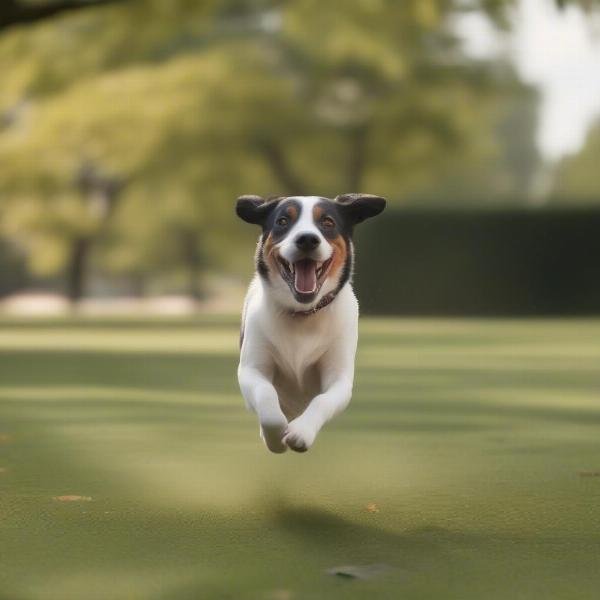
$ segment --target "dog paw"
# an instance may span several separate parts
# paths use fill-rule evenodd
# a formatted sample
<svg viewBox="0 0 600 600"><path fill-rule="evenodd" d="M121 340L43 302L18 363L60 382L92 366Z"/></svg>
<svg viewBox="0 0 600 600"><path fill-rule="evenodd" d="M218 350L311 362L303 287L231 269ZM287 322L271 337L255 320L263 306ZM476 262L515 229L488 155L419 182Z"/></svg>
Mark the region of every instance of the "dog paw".
<svg viewBox="0 0 600 600"><path fill-rule="evenodd" d="M299 417L289 423L283 438L283 442L291 449L297 452L305 452L313 445L317 432L314 426L309 422L301 417Z"/></svg>
<svg viewBox="0 0 600 600"><path fill-rule="evenodd" d="M288 449L282 439L285 433L288 424L285 417L282 413L281 415L274 415L269 418L261 420L260 425L260 435L268 449L274 453L283 453Z"/></svg>

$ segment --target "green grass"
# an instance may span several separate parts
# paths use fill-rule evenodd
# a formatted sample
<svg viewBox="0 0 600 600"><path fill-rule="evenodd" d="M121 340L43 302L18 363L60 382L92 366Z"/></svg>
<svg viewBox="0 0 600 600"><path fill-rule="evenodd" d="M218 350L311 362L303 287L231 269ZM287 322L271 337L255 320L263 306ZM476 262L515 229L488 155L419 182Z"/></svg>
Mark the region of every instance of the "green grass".
<svg viewBox="0 0 600 600"><path fill-rule="evenodd" d="M0 600L184 600L216 598L282 600L319 599L596 599L600 585L600 321L363 320L354 398L346 413L325 428L308 454L271 455L262 447L254 417L246 411L236 383L237 324L229 318L179 321L0 321ZM369 580L348 580L324 574L330 566L388 564L390 570ZM91 496L92 501L60 502L52 498L67 495Z"/></svg>

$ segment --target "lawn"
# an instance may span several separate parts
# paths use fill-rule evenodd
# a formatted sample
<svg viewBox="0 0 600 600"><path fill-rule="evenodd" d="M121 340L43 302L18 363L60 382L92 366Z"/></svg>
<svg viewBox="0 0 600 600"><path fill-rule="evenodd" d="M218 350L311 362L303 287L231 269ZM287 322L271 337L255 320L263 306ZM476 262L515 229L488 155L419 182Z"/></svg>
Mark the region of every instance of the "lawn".
<svg viewBox="0 0 600 600"><path fill-rule="evenodd" d="M370 599L597 599L600 591L600 320L362 320L354 399L346 413L324 429L312 450L305 454L270 455L260 443L256 421L245 409L236 385L237 325L230 317L187 320L76 320L0 322L0 599L5 600L233 600ZM387 567L367 580L329 575L327 569L346 565L360 567L377 564Z"/></svg>

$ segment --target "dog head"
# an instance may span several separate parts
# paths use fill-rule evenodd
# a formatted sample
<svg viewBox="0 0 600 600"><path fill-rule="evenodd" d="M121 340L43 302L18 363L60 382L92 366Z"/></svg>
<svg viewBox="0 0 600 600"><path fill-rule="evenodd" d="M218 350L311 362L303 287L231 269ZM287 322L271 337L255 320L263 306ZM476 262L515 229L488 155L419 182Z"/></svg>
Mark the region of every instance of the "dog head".
<svg viewBox="0 0 600 600"><path fill-rule="evenodd" d="M315 304L326 294L339 291L351 276L353 265L352 233L355 225L382 212L387 202L382 197L364 194L344 194L332 200L313 196L298 196L264 199L258 196L242 196L237 201L236 212L244 221L262 226L262 234L259 240L256 257L257 271L282 304L293 309L302 308Z"/></svg>

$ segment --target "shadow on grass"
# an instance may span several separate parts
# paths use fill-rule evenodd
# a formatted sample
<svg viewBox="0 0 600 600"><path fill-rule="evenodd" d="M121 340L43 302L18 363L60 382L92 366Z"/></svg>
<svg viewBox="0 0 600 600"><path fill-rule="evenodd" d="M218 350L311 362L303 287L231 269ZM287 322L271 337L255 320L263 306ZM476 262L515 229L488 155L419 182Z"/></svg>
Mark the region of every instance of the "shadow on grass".
<svg viewBox="0 0 600 600"><path fill-rule="evenodd" d="M246 414L235 376L237 358L228 356L199 354L76 352L40 352L2 352L0 364L0 391L8 389L1 399L6 413L16 420L51 421L68 420L71 425L78 423L173 423L179 421L190 428L193 424L236 427L236 415ZM524 394L529 388L533 391L567 389L572 393L593 389L598 380L597 372L557 373L543 370L525 373L508 369L499 372L465 368L459 369L431 369L438 377L443 376L436 387L422 387L427 372L399 369L391 375L388 370L362 369L363 374L378 377L377 387L358 381L354 399L340 427L350 430L397 433L408 432L473 432L507 428L507 424L528 421L598 426L600 422L600 409L545 405L533 406L485 398L485 388L510 395L513 388ZM83 390L81 400L10 398L10 388L44 388L63 387ZM94 398L94 388L115 389L115 399ZM141 399L118 398L119 388L139 393ZM169 395L169 400L142 400L145 392ZM463 400L455 398L457 394L481 395L481 400ZM230 395L229 405L219 400L222 394ZM186 393L186 401L178 400L177 393ZM239 397L239 404L231 405L232 396ZM214 394L214 401L206 400L206 394ZM198 394L198 402L193 401L194 392Z"/></svg>
<svg viewBox="0 0 600 600"><path fill-rule="evenodd" d="M421 401L410 401L399 399L394 406L393 412L397 414L406 415L413 418L412 423L416 425L419 421L436 429L443 428L445 422L441 421L426 422L433 417L452 417L452 423L446 423L449 429L464 427L466 429L477 428L476 424L467 422L477 418L498 418L521 421L526 420L532 420L536 422L547 421L553 421L568 424L587 425L596 426L600 425L600 405L595 409L573 408L554 406L521 406L517 404L504 404L500 402L482 400L478 402L452 399L442 400L425 399ZM387 417L391 417L390 401L370 401L363 405L357 406L354 410L355 416L387 413ZM381 428L389 419L381 420L369 418L368 424ZM501 427L503 423L497 423Z"/></svg>
<svg viewBox="0 0 600 600"><path fill-rule="evenodd" d="M570 597L562 594L551 595L562 583L556 570L564 561L563 552L576 549L570 565L575 583L565 581L562 585L588 598L595 590L596 576L586 578L586 572L597 560L578 565L581 557L599 550L600 542L591 536L575 549L561 539L549 539L543 544L525 535L498 535L490 532L468 533L432 526L408 528L402 533L389 532L376 526L356 523L316 507L274 506L270 517L249 533L244 550L232 558L241 562L221 567L223 579L219 582L199 578L163 592L159 600L194 600L200 598L336 598L451 598ZM368 580L351 580L326 574L327 569L348 565L363 566L385 564L389 569Z"/></svg>
<svg viewBox="0 0 600 600"><path fill-rule="evenodd" d="M39 386L68 385L72 386L140 388L162 390L191 390L199 392L208 391L238 391L236 378L237 358L219 355L201 354L104 352L38 351L13 351L0 353L0 380L3 386Z"/></svg>
<svg viewBox="0 0 600 600"><path fill-rule="evenodd" d="M571 391L583 391L596 390L600 382L598 371L595 365L590 364L589 368L579 368L575 371L556 369L554 363L527 369L506 367L501 369L487 369L476 365L472 366L464 365L448 368L433 365L426 369L401 368L391 369L372 367L359 367L356 379L356 386L358 390L367 392L375 386L379 393L387 394L399 391L404 394L409 391L414 394L426 394L436 390L453 389L492 389L496 391L504 391L516 388L526 390L547 389Z"/></svg>
<svg viewBox="0 0 600 600"><path fill-rule="evenodd" d="M162 427L164 435L180 435L181 431L199 435L222 432L224 438L230 437L233 431L248 426L248 413L241 398L238 404L232 404L230 397L220 401L217 393L213 401L177 401L177 393L173 391L173 399L163 400L119 399L117 390L115 399L97 399L92 392L78 400L46 400L3 397L1 414L5 429L23 422L34 428L66 425L71 428L79 426L113 427L129 425L140 429L149 426ZM600 423L600 410L546 406L535 407L503 404L496 402L478 402L424 399L418 402L399 399L395 402L371 400L362 404L359 397L352 405L343 419L331 424L330 428L338 431L395 434L411 433L452 434L502 431L527 422L565 424L597 427Z"/></svg>
<svg viewBox="0 0 600 600"><path fill-rule="evenodd" d="M156 329L168 329L176 332L182 330L188 331L197 329L200 334L207 329L228 327L238 328L240 318L236 315L200 315L196 317L159 317L134 319L136 318L93 318L79 317L51 318L0 318L0 330L32 330L44 332L67 329L78 329L91 330L114 329L124 331L130 330L134 333L141 330L146 331Z"/></svg>
<svg viewBox="0 0 600 600"><path fill-rule="evenodd" d="M366 588L396 590L414 577L431 571L437 563L442 565L457 551L480 543L479 539L435 528L417 530L396 534L365 524L355 523L319 508L296 507L282 504L247 517L215 512L158 511L135 505L127 511L106 511L92 503L83 511L71 505L53 505L41 516L30 517L27 525L30 541L9 536L5 542L13 575L11 600L25 600L22 589L48 589L48 595L34 594L31 598L87 597L85 574L89 572L91 582L98 582L98 572L102 573L106 600L133 598L172 600L227 598L266 598L273 590L288 589L316 598L327 598L341 590L353 598L355 593L364 594ZM368 582L348 582L326 575L326 569L343 565L367 565L376 563L389 565L390 571ZM138 585L137 593L125 594L123 590ZM149 585L152 591L140 595L141 585Z"/></svg>
<svg viewBox="0 0 600 600"><path fill-rule="evenodd" d="M257 598L298 597L325 598L336 597L353 598L383 591L400 593L404 584L417 574L428 574L437 562L443 563L458 546L469 546L477 539L436 528L425 528L401 534L388 532L375 526L352 522L338 515L316 507L291 506L283 501L270 506L265 520L256 527L246 541L247 545L239 556L240 563L228 567L224 572L231 576L226 586L201 580L188 582L164 593L160 600L190 600L200 598ZM327 575L327 570L345 565L366 566L380 563L388 568L368 581L354 580Z"/></svg>

